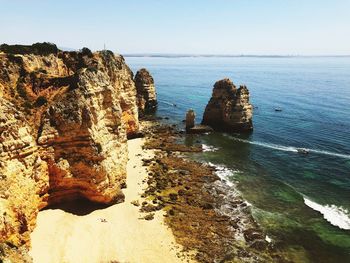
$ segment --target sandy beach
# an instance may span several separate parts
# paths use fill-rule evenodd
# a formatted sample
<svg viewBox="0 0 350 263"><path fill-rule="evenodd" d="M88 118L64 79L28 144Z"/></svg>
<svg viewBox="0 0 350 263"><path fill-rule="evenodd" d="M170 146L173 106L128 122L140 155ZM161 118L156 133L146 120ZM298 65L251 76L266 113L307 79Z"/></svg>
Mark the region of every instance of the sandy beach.
<svg viewBox="0 0 350 263"><path fill-rule="evenodd" d="M153 220L148 221L141 218L147 215L139 212L139 207L135 206L130 202L137 200L142 203L141 195L146 185L142 182L147 176L146 168L142 164L142 159L153 157L152 151L142 149L143 139L128 140L129 158L127 169L127 188L123 190L125 197L125 202L102 209L97 210L85 215L77 215L58 209L50 209L39 212L37 220L37 226L31 236L32 249L30 253L35 263L92 262L181 262L180 252L181 248L176 242L171 231L163 222L164 211L156 212Z"/></svg>

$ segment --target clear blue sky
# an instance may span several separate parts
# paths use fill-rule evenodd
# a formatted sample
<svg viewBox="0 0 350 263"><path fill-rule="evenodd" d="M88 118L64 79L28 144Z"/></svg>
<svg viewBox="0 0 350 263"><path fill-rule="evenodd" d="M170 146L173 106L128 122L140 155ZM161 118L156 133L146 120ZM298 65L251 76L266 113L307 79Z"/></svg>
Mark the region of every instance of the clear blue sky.
<svg viewBox="0 0 350 263"><path fill-rule="evenodd" d="M26 44L45 41L53 42L62 47L79 48L86 46L94 50L103 48L105 42L107 48L120 53L181 53L204 54L287 54L293 55L340 54L350 54L350 0L116 0L112 1L68 0L0 0L0 42Z"/></svg>

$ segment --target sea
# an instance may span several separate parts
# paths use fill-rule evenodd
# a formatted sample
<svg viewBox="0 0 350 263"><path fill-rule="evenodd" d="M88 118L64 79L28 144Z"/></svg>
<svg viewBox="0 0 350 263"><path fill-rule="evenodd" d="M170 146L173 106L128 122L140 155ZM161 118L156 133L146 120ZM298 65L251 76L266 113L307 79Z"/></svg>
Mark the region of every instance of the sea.
<svg viewBox="0 0 350 263"><path fill-rule="evenodd" d="M168 122L177 124L181 126L187 110L191 108L196 111L196 124L201 122L205 107L211 96L213 86L216 81L228 77L238 86L244 84L250 90L250 100L254 108L253 122L254 130L249 134L212 133L196 136L190 135L186 137L186 144L202 143L205 152L194 156L198 160L218 167L220 176L238 190L251 207L253 216L267 234L266 240L295 262L331 262L342 263L350 262L350 57L163 57L126 57L126 61L134 72L143 67L147 68L154 77L159 102L157 116L169 118ZM307 150L308 154L300 154L299 147Z"/></svg>

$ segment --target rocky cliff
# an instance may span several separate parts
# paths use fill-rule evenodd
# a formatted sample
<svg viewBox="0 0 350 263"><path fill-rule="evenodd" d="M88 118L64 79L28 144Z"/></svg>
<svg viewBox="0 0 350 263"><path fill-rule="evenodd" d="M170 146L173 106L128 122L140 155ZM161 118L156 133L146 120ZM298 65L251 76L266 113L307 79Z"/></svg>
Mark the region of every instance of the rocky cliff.
<svg viewBox="0 0 350 263"><path fill-rule="evenodd" d="M110 203L118 202L123 200L121 189L125 183L127 156L127 136L138 132L138 115L136 95L136 89L131 71L126 64L122 56L115 55L110 51L92 52L85 48L80 52L62 52L54 45L45 43L31 46L0 46L0 221L0 255L6 253L12 261L27 260L25 251L29 245L29 235L35 225L35 220L39 209L51 204L79 197L83 197L95 202Z"/></svg>
<svg viewBox="0 0 350 263"><path fill-rule="evenodd" d="M253 108L249 101L249 92L246 86L241 86L237 89L230 79L223 79L215 83L211 98L206 107L203 117L202 124L208 125L216 130L232 132L244 132L251 131L253 128L252 120Z"/></svg>
<svg viewBox="0 0 350 263"><path fill-rule="evenodd" d="M135 78L135 83L137 91L137 101L138 105L139 113L141 116L145 114L154 112L156 110L157 106L157 102L156 91L153 78L149 72L146 69L142 68L136 73Z"/></svg>

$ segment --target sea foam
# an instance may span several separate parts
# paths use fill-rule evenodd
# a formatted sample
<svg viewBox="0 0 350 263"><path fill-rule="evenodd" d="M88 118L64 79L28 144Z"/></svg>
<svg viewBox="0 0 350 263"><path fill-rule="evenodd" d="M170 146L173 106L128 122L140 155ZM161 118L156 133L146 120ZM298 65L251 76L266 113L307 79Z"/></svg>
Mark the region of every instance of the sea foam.
<svg viewBox="0 0 350 263"><path fill-rule="evenodd" d="M338 207L334 205L321 205L308 199L304 196L304 203L309 207L316 211L320 212L327 221L333 225L338 227L341 229L350 230L350 215L348 210L343 208L344 207Z"/></svg>
<svg viewBox="0 0 350 263"><path fill-rule="evenodd" d="M202 144L203 153L204 152L214 152L218 150L219 149L215 147L210 145Z"/></svg>
<svg viewBox="0 0 350 263"><path fill-rule="evenodd" d="M266 234L265 239L268 243L271 243L272 241L272 239L267 235Z"/></svg>
<svg viewBox="0 0 350 263"><path fill-rule="evenodd" d="M234 185L232 181L230 181L230 176L232 176L235 172L239 172L234 170L233 170L226 167L227 166L214 164L210 162L208 164L213 167L215 167L216 171L217 172L215 172L218 177L220 177L220 179L225 180L227 185L232 186Z"/></svg>

